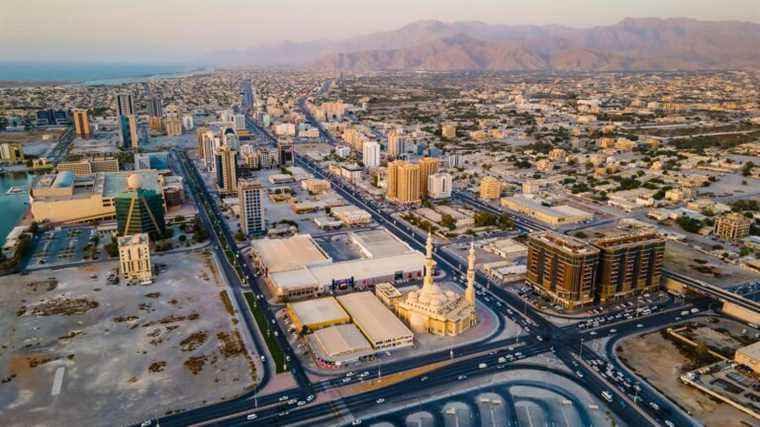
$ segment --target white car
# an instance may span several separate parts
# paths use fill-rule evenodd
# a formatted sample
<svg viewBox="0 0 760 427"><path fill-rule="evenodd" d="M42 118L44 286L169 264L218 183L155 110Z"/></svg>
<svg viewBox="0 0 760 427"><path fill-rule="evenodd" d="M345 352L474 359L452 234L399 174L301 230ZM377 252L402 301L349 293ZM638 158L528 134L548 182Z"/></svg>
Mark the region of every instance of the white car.
<svg viewBox="0 0 760 427"><path fill-rule="evenodd" d="M378 398L376 401L377 404L381 404L385 402L385 399L383 398Z"/></svg>
<svg viewBox="0 0 760 427"><path fill-rule="evenodd" d="M249 414L246 418L248 421L257 419L257 414L253 413L254 414Z"/></svg>

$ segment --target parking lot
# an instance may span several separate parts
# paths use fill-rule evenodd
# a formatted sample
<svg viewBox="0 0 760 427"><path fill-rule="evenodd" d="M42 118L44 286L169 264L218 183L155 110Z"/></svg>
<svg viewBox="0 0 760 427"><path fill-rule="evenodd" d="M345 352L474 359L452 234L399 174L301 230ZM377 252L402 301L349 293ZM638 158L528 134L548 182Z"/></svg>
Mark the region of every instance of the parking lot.
<svg viewBox="0 0 760 427"><path fill-rule="evenodd" d="M90 227L75 227L71 228L62 228L49 231L45 233L39 241L27 267L29 269L42 268L77 263L83 261L85 257L85 249L92 238L98 234L94 228Z"/></svg>

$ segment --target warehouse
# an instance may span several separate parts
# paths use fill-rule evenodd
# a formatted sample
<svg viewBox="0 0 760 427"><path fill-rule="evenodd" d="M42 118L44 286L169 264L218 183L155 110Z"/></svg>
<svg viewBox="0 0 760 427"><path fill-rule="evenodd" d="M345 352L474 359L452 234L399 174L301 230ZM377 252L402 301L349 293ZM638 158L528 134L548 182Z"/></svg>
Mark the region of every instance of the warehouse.
<svg viewBox="0 0 760 427"><path fill-rule="evenodd" d="M354 323L364 335L375 350L388 350L408 347L413 345L413 334L402 321L395 316L374 294L368 291L363 291L340 296L336 298L352 319Z"/></svg>
<svg viewBox="0 0 760 427"><path fill-rule="evenodd" d="M548 224L553 227L563 226L562 225L579 223L592 220L594 215L592 214L567 205L551 206L546 206L540 201L525 196L518 195L510 197L505 197L501 199L501 205L506 208L531 217L537 220Z"/></svg>
<svg viewBox="0 0 760 427"><path fill-rule="evenodd" d="M308 344L317 363L329 366L340 366L359 361L366 357L370 356L376 352L355 324L344 324L328 327L317 331L308 336Z"/></svg>
<svg viewBox="0 0 760 427"><path fill-rule="evenodd" d="M317 244L309 234L296 235L289 238L281 239L269 239L253 240L251 253L260 269L265 273L273 273L294 270L309 265L315 265L329 263L332 261Z"/></svg>
<svg viewBox="0 0 760 427"><path fill-rule="evenodd" d="M351 322L350 318L346 312L333 296L322 298L287 304L287 312L297 332L300 333L305 329L309 331L315 331L335 325L339 325Z"/></svg>
<svg viewBox="0 0 760 427"><path fill-rule="evenodd" d="M276 291L278 298L290 300L298 298L311 297L333 290L348 287L355 289L365 289L382 282L418 279L422 277L424 256L415 251L376 259L359 259L335 263L331 263L307 266L294 270L269 273L268 279L271 287Z"/></svg>

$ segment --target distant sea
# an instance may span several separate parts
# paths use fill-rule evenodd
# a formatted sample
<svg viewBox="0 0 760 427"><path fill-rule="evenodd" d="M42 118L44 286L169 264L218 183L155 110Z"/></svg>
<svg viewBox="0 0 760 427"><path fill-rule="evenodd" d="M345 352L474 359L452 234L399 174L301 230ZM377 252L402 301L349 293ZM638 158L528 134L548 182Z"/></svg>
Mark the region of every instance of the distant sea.
<svg viewBox="0 0 760 427"><path fill-rule="evenodd" d="M64 82L94 84L116 84L125 79L130 80L164 75L181 74L193 71L193 67L181 65L144 64L128 63L95 63L11 61L0 61L0 80L14 81L57 82Z"/></svg>

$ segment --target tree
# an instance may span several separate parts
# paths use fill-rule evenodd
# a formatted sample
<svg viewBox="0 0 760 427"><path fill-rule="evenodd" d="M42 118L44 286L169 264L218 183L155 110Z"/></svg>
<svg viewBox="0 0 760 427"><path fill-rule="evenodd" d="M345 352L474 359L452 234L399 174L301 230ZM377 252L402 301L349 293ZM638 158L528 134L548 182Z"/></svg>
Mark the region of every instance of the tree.
<svg viewBox="0 0 760 427"><path fill-rule="evenodd" d="M446 227L450 230L454 230L456 227L456 222L452 215L447 214L443 214L440 223L441 226Z"/></svg>
<svg viewBox="0 0 760 427"><path fill-rule="evenodd" d="M752 161L747 161L749 162L745 163L742 169L742 175L745 176L750 176L755 165Z"/></svg>

